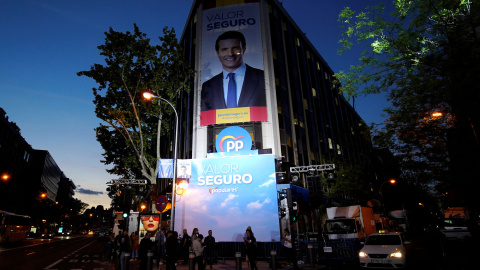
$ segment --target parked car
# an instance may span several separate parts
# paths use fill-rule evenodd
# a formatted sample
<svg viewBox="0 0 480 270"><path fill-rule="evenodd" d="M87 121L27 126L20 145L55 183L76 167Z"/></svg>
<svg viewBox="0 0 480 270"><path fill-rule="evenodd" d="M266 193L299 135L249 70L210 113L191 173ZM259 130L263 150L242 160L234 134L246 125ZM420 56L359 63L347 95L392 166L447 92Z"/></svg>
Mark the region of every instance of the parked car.
<svg viewBox="0 0 480 270"><path fill-rule="evenodd" d="M404 240L401 233L395 232L390 233L386 232L381 232L379 233L371 234L366 240L363 247L359 253L360 266L368 268L405 268L406 264L406 249L405 245L409 245L409 242Z"/></svg>
<svg viewBox="0 0 480 270"><path fill-rule="evenodd" d="M44 239L53 239L54 237L54 233L52 232L45 232L47 233L43 233L41 237Z"/></svg>

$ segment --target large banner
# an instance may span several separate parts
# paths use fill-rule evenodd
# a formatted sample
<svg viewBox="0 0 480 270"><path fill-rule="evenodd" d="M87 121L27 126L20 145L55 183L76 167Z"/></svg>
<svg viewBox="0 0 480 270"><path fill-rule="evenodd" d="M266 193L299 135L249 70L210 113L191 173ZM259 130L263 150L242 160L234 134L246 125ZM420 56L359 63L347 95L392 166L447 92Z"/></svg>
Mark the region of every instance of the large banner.
<svg viewBox="0 0 480 270"><path fill-rule="evenodd" d="M199 159L191 160L191 177L187 189L176 195L175 218L175 230L180 232L185 228L190 235L194 228L198 228L200 234L207 235L208 230L212 230L217 241L242 241L246 228L251 226L257 241L280 241L276 184L274 159L274 155L260 155L256 156L242 156L221 158Z"/></svg>
<svg viewBox="0 0 480 270"><path fill-rule="evenodd" d="M260 20L260 10L259 3L230 5L203 10L202 37L202 57L201 80L202 84L200 121L202 126L206 125L258 121L267 121L266 95Z"/></svg>

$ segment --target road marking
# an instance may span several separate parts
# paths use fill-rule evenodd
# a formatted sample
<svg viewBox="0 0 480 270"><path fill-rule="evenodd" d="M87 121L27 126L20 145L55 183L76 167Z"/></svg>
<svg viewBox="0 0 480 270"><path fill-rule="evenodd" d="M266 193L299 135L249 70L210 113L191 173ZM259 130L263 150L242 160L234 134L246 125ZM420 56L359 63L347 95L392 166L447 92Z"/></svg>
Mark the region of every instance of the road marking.
<svg viewBox="0 0 480 270"><path fill-rule="evenodd" d="M50 265L43 269L49 269L62 261L64 260L62 259L59 260Z"/></svg>
<svg viewBox="0 0 480 270"><path fill-rule="evenodd" d="M43 269L46 270L50 270L50 268L54 266L64 260L62 259L59 260L50 265ZM93 241L88 244L76 250L75 252L77 252L90 245L94 243L94 241Z"/></svg>

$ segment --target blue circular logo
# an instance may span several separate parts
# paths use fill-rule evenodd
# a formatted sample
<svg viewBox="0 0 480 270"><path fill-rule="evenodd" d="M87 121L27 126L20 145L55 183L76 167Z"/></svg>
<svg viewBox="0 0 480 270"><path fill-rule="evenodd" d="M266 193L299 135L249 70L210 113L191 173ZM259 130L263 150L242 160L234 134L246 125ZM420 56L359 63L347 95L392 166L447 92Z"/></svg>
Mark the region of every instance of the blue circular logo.
<svg viewBox="0 0 480 270"><path fill-rule="evenodd" d="M251 150L252 140L250 135L246 129L236 126L232 126L226 128L221 131L217 137L216 142L216 146L217 152L235 152L243 150Z"/></svg>

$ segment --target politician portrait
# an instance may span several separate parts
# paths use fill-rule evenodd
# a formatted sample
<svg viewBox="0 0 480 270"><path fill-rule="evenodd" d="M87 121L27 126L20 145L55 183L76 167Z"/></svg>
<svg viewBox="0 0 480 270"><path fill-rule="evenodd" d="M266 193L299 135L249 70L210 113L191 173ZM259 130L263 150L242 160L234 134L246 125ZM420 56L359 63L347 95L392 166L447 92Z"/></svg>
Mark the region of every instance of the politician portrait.
<svg viewBox="0 0 480 270"><path fill-rule="evenodd" d="M201 111L205 111L243 107L266 107L265 79L264 71L253 67L244 62L243 55L248 53L247 46L247 42L244 35L238 31L228 31L219 35L215 42L215 52L220 64L222 68L221 72L202 84L201 97Z"/></svg>

